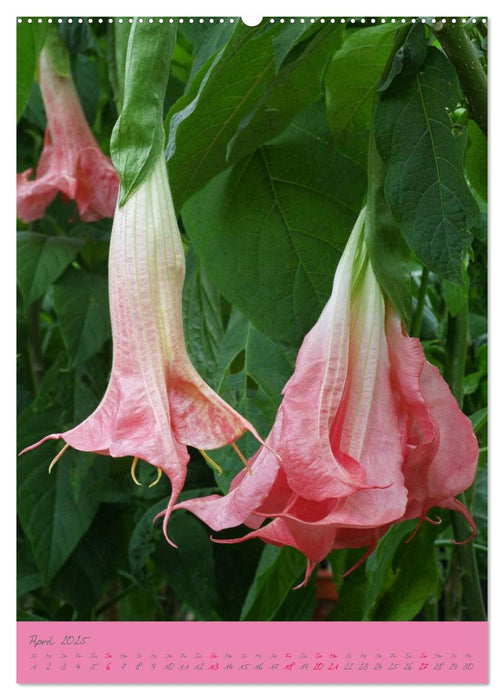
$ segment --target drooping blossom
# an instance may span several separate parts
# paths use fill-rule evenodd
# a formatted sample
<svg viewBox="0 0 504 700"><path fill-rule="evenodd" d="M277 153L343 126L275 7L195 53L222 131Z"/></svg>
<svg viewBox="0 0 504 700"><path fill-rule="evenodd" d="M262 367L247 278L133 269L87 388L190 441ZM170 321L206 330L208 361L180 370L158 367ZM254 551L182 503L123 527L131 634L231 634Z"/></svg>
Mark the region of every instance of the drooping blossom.
<svg viewBox="0 0 504 700"><path fill-rule="evenodd" d="M45 133L43 150L38 163L35 179L31 179L32 168L17 175L17 216L27 223L43 217L46 209L60 191L65 198L76 201L81 219L86 222L113 216L117 197L119 180L111 160L103 154L87 123L72 77L58 75L48 49L43 47L39 59L39 73L40 85L47 118L47 128Z"/></svg>
<svg viewBox="0 0 504 700"><path fill-rule="evenodd" d="M260 440L253 426L226 403L204 382L191 364L184 342L182 311L182 290L185 272L185 258L170 191L164 159L162 155L146 180L115 213L109 251L109 294L113 341L113 361L109 385L99 407L82 423L67 432L50 434L28 450L50 439L64 439L66 447L118 457L129 456L151 463L171 480L172 492L164 517L163 529L165 533L170 512L183 487L189 458L186 445L205 451L232 444L248 429Z"/></svg>
<svg viewBox="0 0 504 700"><path fill-rule="evenodd" d="M223 497L217 495L185 501L176 506L191 511L217 532L244 523L252 530L236 542L258 537L269 544L294 546L308 557L305 584L314 568L332 549L368 547L368 555L391 524L415 518L428 519L427 511L436 506L462 512L475 530L472 517L456 496L469 487L475 476L479 449L469 420L461 411L437 369L426 361L419 339L406 336L400 318L384 296L374 275L364 239L365 209L360 214L338 266L330 298L315 326L306 336L299 351L294 374L283 389L283 399L267 442L272 451L261 448L251 462L251 475L244 469L232 482L229 493Z"/></svg>

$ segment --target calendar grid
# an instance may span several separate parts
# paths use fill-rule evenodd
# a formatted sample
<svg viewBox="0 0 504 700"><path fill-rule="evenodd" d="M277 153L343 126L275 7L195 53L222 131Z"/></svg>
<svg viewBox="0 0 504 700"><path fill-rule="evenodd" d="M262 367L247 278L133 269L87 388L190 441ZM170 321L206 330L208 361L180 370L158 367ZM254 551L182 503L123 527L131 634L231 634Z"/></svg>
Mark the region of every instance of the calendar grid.
<svg viewBox="0 0 504 700"><path fill-rule="evenodd" d="M290 683L412 683L487 683L487 623L420 623L388 622L280 623L140 622L78 622L19 622L18 627L18 683Z"/></svg>

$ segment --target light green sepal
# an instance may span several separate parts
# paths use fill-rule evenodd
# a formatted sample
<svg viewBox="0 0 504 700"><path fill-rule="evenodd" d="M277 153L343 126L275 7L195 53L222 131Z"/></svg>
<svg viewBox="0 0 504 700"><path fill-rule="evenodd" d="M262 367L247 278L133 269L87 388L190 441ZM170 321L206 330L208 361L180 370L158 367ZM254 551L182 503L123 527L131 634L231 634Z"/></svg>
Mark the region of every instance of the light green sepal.
<svg viewBox="0 0 504 700"><path fill-rule="evenodd" d="M149 23L146 17L142 23L136 17L129 36L126 60L123 109L113 131L111 141L111 155L120 179L119 206L123 206L132 194L148 177L164 148L163 109L165 95L176 34L176 28L166 20L162 23Z"/></svg>

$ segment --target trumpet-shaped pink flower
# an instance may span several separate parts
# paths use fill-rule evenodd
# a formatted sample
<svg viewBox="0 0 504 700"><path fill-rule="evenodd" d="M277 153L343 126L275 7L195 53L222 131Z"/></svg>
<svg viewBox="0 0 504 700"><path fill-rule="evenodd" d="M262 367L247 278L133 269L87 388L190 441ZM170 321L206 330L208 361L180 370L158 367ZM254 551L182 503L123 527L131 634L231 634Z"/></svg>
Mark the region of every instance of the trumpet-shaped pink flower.
<svg viewBox="0 0 504 700"><path fill-rule="evenodd" d="M429 509L435 506L462 511L475 529L471 516L455 496L468 488L474 479L479 449L469 419L462 413L437 369L427 362L419 340L405 335L399 317L384 297L373 272L364 241L365 211L361 212L336 271L332 294L316 325L305 338L297 357L295 372L283 389L283 399L267 443L272 451L259 450L251 462L252 474L242 471L234 480L227 495L192 499L176 506L191 511L217 532L243 523L253 529L238 541L258 537L271 544L292 546L304 553L308 561L304 584L315 567L332 549L367 546L369 554L392 523L413 518L426 519Z"/></svg>
<svg viewBox="0 0 504 700"><path fill-rule="evenodd" d="M164 158L160 157L148 178L115 213L109 253L109 291L113 341L113 364L108 388L98 408L78 426L63 433L51 434L27 450L49 439L63 438L67 447L119 457L128 456L149 462L168 476L172 485L171 497L164 515L164 533L172 507L183 487L189 457L186 444L206 451L232 443L248 429L260 440L253 426L228 405L203 381L190 362L184 342L182 312L182 290L185 271L185 259L170 192Z"/></svg>
<svg viewBox="0 0 504 700"><path fill-rule="evenodd" d="M66 198L76 201L81 219L85 221L95 221L104 217L113 217L119 181L111 160L102 153L87 123L72 77L62 77L57 74L48 50L43 47L39 60L40 85L47 117L47 125L43 150L38 163L35 179L31 180L32 168L17 175L17 216L27 223L43 217L46 209L60 191Z"/></svg>

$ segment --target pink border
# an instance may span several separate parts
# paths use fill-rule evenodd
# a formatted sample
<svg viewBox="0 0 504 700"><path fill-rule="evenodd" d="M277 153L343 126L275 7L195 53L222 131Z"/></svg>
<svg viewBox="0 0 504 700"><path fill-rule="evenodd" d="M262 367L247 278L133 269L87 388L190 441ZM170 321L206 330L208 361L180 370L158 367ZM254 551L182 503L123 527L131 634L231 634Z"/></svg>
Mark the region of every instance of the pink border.
<svg viewBox="0 0 504 700"><path fill-rule="evenodd" d="M17 630L18 683L369 683L487 683L488 626L484 622L201 622L18 622Z"/></svg>

